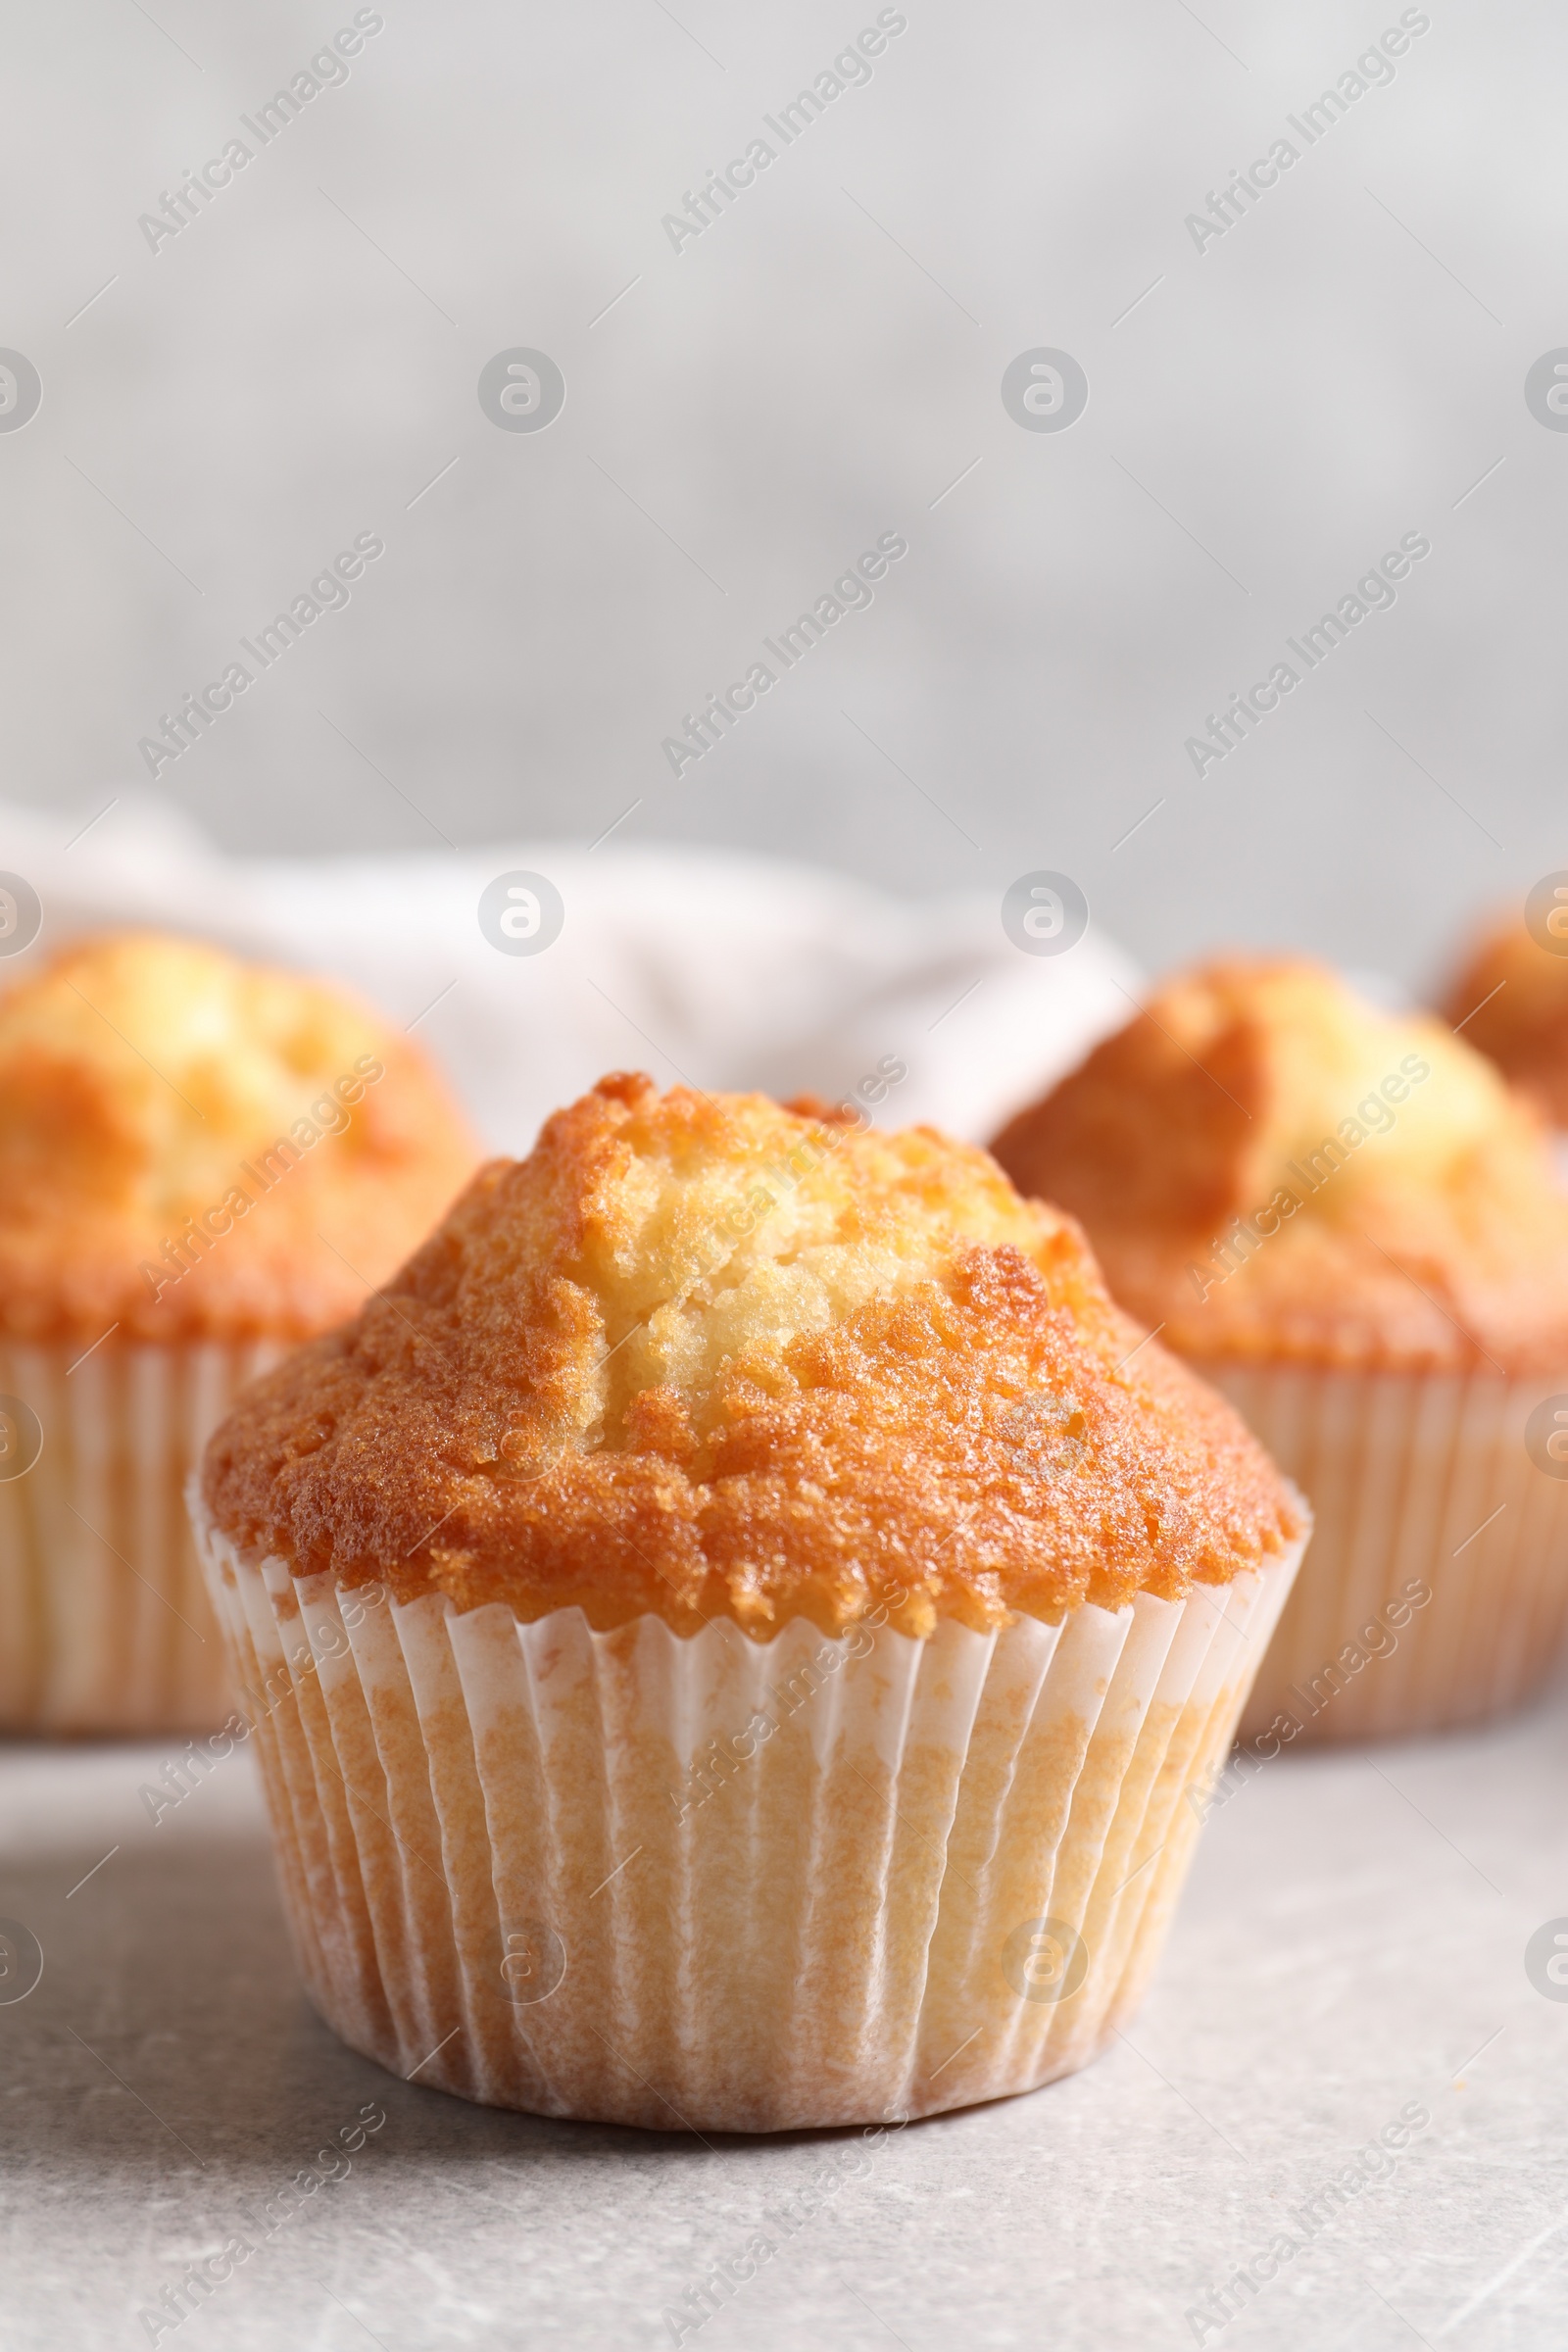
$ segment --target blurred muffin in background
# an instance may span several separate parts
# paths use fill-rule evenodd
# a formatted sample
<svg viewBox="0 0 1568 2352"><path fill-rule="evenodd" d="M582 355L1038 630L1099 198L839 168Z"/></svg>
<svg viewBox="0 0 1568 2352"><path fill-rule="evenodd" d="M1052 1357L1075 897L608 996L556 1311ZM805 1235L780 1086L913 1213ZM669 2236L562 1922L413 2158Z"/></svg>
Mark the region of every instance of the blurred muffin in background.
<svg viewBox="0 0 1568 2352"><path fill-rule="evenodd" d="M191 1462L241 1385L292 1344L351 1315L442 1211L473 1167L478 1152L443 1084L408 1041L340 990L176 938L127 933L81 940L0 995L0 1730L128 1733L208 1726L226 1711L222 1651L191 1549L181 1492Z"/></svg>
<svg viewBox="0 0 1568 2352"><path fill-rule="evenodd" d="M1445 1017L1517 1087L1533 1097L1553 1128L1568 1131L1568 875L1549 876L1531 896L1525 921L1503 923L1481 938L1456 975L1442 1009Z"/></svg>
<svg viewBox="0 0 1568 2352"><path fill-rule="evenodd" d="M1405 1732L1482 1718L1524 1696L1551 1671L1568 1629L1568 1213L1537 1115L1485 1058L1432 1018L1393 1018L1360 1002L1331 971L1300 961L1233 959L1179 976L1039 1104L1012 1120L993 1148L1020 1190L1052 1200L1081 1218L1117 1298L1226 1393L1313 1505L1317 1534L1255 1688L1245 1730L1282 1740Z"/></svg>
<svg viewBox="0 0 1568 2352"><path fill-rule="evenodd" d="M527 1160L491 1162L383 1295L255 1385L211 1441L192 1512L243 1682L270 1698L257 1728L286 1898L311 1997L348 2042L393 2069L483 2102L650 2127L754 2131L885 2121L1033 2087L1087 2062L1130 2013L1158 1950L1199 1826L1194 1791L1225 1755L1256 1656L1301 1554L1306 1513L1225 1401L1128 1325L1070 1221L1019 1199L987 1155L922 1127L889 1135L748 1095L711 1098L618 1074L550 1120Z"/></svg>

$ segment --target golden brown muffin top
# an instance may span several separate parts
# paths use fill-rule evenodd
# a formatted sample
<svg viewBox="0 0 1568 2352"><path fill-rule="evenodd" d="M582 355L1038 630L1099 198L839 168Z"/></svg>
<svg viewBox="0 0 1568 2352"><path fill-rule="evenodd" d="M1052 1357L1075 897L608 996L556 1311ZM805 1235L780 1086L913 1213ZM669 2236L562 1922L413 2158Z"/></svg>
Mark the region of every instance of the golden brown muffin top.
<svg viewBox="0 0 1568 2352"><path fill-rule="evenodd" d="M646 1077L614 1075L547 1123L529 1158L486 1165L437 1232L351 1327L311 1344L253 1389L209 1446L203 1483L216 1523L243 1547L274 1550L303 1573L384 1580L404 1596L443 1591L465 1608L503 1599L524 1620L578 1603L599 1628L654 1610L684 1632L723 1615L760 1636L797 1614L832 1631L881 1601L906 1631L928 1633L939 1611L989 1626L1015 1610L1051 1617L1088 1597L1115 1607L1142 1588L1176 1597L1196 1579L1221 1584L1299 1532L1296 1499L1226 1404L1144 1338L1108 1298L1078 1229L1054 1211L1022 1202L987 1155L923 1127L888 1136L749 1096L661 1095Z"/></svg>
<svg viewBox="0 0 1568 2352"><path fill-rule="evenodd" d="M400 1263L472 1172L479 1152L443 1085L416 1048L339 988L240 960L193 941L133 932L85 938L0 994L0 1328L14 1338L94 1340L118 1323L118 1340L301 1338L342 1319Z"/></svg>
<svg viewBox="0 0 1568 2352"><path fill-rule="evenodd" d="M1361 1001L1332 972L1308 961L1234 958L1178 976L1041 1102L1012 1120L992 1148L1021 1191L1047 1196L1082 1218L1114 1294L1183 1355L1215 1361L1242 1356L1374 1367L1491 1368L1511 1373L1568 1368L1568 1213L1538 1119L1486 1059L1431 1017L1391 1017Z"/></svg>
<svg viewBox="0 0 1568 2352"><path fill-rule="evenodd" d="M1568 932L1564 933L1562 955L1544 950L1523 924L1507 923L1482 938L1455 979L1443 1008L1446 1019L1462 1026L1465 1039L1496 1064L1512 1083L1534 1097L1552 1125L1568 1129Z"/></svg>

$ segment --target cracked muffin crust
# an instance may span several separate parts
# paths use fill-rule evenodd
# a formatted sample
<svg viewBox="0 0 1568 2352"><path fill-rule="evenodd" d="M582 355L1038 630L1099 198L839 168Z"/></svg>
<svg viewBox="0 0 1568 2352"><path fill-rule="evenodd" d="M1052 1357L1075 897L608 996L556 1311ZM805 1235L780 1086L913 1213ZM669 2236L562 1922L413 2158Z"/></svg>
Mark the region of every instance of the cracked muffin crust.
<svg viewBox="0 0 1568 2352"><path fill-rule="evenodd" d="M1181 1354L1201 1360L1263 1358L1369 1369L1538 1371L1568 1363L1568 1212L1538 1118L1482 1054L1430 1016L1390 1016L1361 1001L1331 971L1307 961L1234 957L1177 976L1041 1102L1013 1118L992 1147L1020 1191L1052 1200L1082 1220L1113 1293Z"/></svg>
<svg viewBox="0 0 1568 2352"><path fill-rule="evenodd" d="M647 1077L614 1075L548 1122L528 1159L489 1163L421 1249L350 1326L312 1343L251 1391L208 1447L204 1495L217 1527L251 1555L274 1551L298 1573L385 1582L402 1598L446 1592L465 1609L501 1598L523 1620L576 1603L599 1629L653 1611L683 1632L723 1616L760 1638L794 1615L833 1632L880 1601L900 1631L924 1635L945 1615L981 1629L1020 1612L1053 1621L1087 1598L1114 1610L1141 1590L1173 1599L1285 1551L1302 1530L1296 1498L1233 1412L1115 1306L1072 1219L1019 1198L988 1156L926 1128L880 1134L809 1104L784 1109L762 1097L659 1093Z"/></svg>
<svg viewBox="0 0 1568 2352"><path fill-rule="evenodd" d="M299 1339L342 1319L394 1268L455 1196L480 1155L445 1086L416 1047L339 987L245 961L206 944L147 932L86 937L0 994L0 1333L20 1341L92 1340L117 1323L121 1341Z"/></svg>

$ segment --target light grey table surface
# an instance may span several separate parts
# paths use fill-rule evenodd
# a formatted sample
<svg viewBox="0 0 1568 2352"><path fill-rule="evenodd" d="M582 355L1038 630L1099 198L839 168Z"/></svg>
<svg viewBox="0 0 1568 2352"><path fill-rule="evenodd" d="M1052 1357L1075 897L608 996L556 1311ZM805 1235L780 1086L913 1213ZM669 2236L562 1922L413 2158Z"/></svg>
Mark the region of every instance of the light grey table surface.
<svg viewBox="0 0 1568 2352"><path fill-rule="evenodd" d="M655 2346L674 2340L664 2314L710 2266L770 2228L779 2249L687 2345L729 2347L1174 2347L1197 2340L1188 2312L1299 2218L1361 2147L1412 2102L1432 2117L1389 2172L1341 2208L1328 2201L1298 2254L1206 2343L1251 2348L1560 2347L1568 2338L1568 2002L1543 1996L1525 1973L1526 1942L1568 1906L1568 1693L1480 1736L1277 1760L1211 1815L1165 1960L1130 2036L1084 2074L1036 2094L913 2126L887 2139L792 2237L762 2219L853 2134L704 2142L481 2110L389 2078L337 2043L302 1997L273 1886L258 1778L241 1752L154 1828L136 1792L169 1751L159 1745L0 1748L0 1912L38 1937L45 1972L28 1997L0 2006L0 2340L9 2352L147 2344L142 2312L231 2234L261 2239L252 2258L161 2342L188 2352L351 2352L359 2346ZM366 2109L386 2116L351 2166L269 2232L253 2226L263 2207Z"/></svg>

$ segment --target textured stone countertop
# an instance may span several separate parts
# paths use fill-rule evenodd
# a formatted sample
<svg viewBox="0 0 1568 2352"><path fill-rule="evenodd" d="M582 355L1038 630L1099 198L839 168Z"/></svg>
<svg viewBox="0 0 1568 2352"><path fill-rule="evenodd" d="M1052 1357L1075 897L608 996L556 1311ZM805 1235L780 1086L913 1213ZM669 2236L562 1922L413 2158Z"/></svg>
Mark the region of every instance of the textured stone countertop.
<svg viewBox="0 0 1568 2352"><path fill-rule="evenodd" d="M697 2335L704 2352L779 2348L1158 2347L1224 2342L1228 2352L1402 2352L1417 2342L1505 2352L1568 2342L1568 2002L1537 1991L1525 1968L1531 1936L1568 1909L1568 1698L1562 1695L1494 1732L1367 1752L1280 1758L1213 1813L1152 1994L1126 2038L1085 2074L1030 2096L920 2124L893 2136L791 2236L765 2221L847 2134L705 2142L483 2111L392 2079L341 2047L308 2009L296 1981L272 1881L257 1778L241 1752L154 1829L135 1792L166 1752L154 1746L0 1747L0 1917L23 1923L45 1954L36 1989L0 2006L0 2338L9 2352L145 2345L156 2331L140 2318L190 2263L238 2233L262 2242L208 2302L155 2339L184 2352L472 2346L653 2347L674 2340L663 2313L716 2262L770 2228L779 2249ZM1356 2151L1410 2106L1431 2114L1394 2167L1341 2206L1325 2194ZM383 2116L345 2170L269 2232L252 2219L316 2154ZM1300 2247L1226 2326L1185 2316L1284 2232Z"/></svg>

